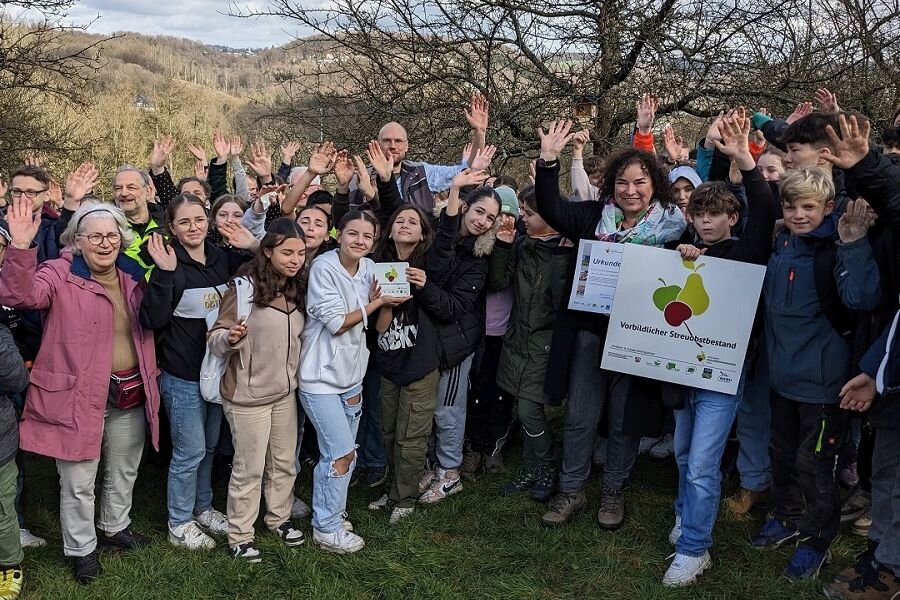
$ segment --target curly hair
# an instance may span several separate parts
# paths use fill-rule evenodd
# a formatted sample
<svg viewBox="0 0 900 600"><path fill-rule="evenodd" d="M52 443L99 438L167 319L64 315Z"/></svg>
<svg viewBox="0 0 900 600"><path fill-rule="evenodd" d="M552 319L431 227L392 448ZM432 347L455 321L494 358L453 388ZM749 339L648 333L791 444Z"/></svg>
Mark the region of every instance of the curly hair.
<svg viewBox="0 0 900 600"><path fill-rule="evenodd" d="M305 309L308 270L302 267L295 276L287 279L282 287L278 283L280 276L276 273L264 251L273 250L289 239L299 239L305 243L305 234L292 218L282 217L271 222L253 259L246 263L239 269L238 274L250 277L254 285L254 304L261 307L268 305L279 295L283 295L286 301L294 304L301 309Z"/></svg>
<svg viewBox="0 0 900 600"><path fill-rule="evenodd" d="M668 192L669 186L666 174L659 165L655 156L647 152L633 148L626 148L610 156L606 161L606 165L603 177L601 192L602 197L614 199L616 179L632 164L638 164L644 173L650 178L653 189L653 198L659 201L661 205L667 208L674 205L674 200Z"/></svg>

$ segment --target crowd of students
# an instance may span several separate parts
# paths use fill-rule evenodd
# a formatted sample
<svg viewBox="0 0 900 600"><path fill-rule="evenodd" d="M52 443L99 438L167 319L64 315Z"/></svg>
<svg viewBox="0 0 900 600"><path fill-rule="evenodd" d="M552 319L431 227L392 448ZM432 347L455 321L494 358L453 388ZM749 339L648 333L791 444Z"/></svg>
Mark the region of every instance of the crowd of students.
<svg viewBox="0 0 900 600"><path fill-rule="evenodd" d="M729 433L736 430L741 488L725 505L740 516L770 498L770 512L749 545L761 549L793 544L784 574L797 579L817 577L842 522L842 488L869 488L871 509L855 523L870 539L865 553L824 589L830 598L897 598L900 593L900 353L897 336L900 276L900 109L875 144L867 117L840 108L833 94L822 89L785 120L739 107L717 117L694 150L665 128L660 150L654 135L655 97L640 97L632 145L605 156L583 156L591 135L562 120L539 127L540 153L526 186L490 166L497 149L486 144L490 108L478 94L463 114L474 133L459 165L436 165L406 160L410 140L400 123L386 124L360 157L326 142L313 148L307 166L291 166L300 144L287 143L277 171L264 144L252 144L248 161L240 139L213 134L214 160L192 145L199 172L175 182L165 166L177 143L170 136L156 140L147 171L125 164L113 174L111 202L94 196L98 169L85 162L59 185L33 160L10 175L0 237L0 599L18 598L23 582L23 547L47 543L25 527L20 504L27 451L56 461L63 549L80 584L101 576L100 550L137 550L151 542L131 527L133 488L147 445L170 454L167 480L168 542L186 550L212 549L223 535L235 560L262 561L254 527L265 496L265 527L290 547L305 543L303 519L311 516L313 542L326 552L353 553L366 545L345 511L349 489L357 484L384 491L368 508L388 511L391 524L463 490L463 482L481 472L504 473L503 452L513 429L522 429L522 467L497 491L548 503L543 525L561 527L592 504L585 492L592 468L603 468L597 520L603 529L617 529L625 521L627 485L639 452L674 452L679 476L669 540L676 552L661 581L667 586L690 585L709 567ZM767 266L759 308L736 395L682 387L599 368L609 318L567 308L579 239L664 247L690 261L701 255ZM375 275L377 263L405 263L410 295L385 295ZM229 456L227 500L213 502L214 465L216 455ZM311 506L294 495L296 475L303 464L314 464ZM565 403L563 431L553 433L546 408ZM572 149L570 182L560 182L560 155ZM337 182L332 193L321 187L325 175Z"/></svg>

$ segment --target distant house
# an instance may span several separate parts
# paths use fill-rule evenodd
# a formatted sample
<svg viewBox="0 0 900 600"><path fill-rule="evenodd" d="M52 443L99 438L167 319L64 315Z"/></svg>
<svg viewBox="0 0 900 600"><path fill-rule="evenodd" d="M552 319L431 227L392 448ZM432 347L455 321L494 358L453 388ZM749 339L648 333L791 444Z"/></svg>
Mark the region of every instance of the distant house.
<svg viewBox="0 0 900 600"><path fill-rule="evenodd" d="M156 108L154 104L146 97L142 95L137 95L133 102L133 106L141 110L151 112L155 112Z"/></svg>

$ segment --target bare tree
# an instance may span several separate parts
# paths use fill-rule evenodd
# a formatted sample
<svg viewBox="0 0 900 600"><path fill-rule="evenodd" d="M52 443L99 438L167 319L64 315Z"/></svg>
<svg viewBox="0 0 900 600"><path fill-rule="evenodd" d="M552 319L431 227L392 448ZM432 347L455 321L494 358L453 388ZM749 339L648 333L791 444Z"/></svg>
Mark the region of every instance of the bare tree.
<svg viewBox="0 0 900 600"><path fill-rule="evenodd" d="M574 115L591 127L600 144L621 143L635 117L635 99L646 90L661 96L660 115L679 112L706 118L724 106L740 102L786 112L822 84L836 90L843 103L883 119L900 97L898 54L900 47L900 8L897 0L566 0L546 4L514 0L334 0L326 5L284 0L269 0L266 10L234 9L235 16L278 16L315 34L295 41L293 50L320 56L317 67L302 69L284 83L285 99L270 106L266 115L315 139L320 134L357 149L385 121L395 119L406 124L415 148L452 159L467 133L460 109L474 90L491 100L491 140L501 145L508 158L535 150L534 128L545 118Z"/></svg>

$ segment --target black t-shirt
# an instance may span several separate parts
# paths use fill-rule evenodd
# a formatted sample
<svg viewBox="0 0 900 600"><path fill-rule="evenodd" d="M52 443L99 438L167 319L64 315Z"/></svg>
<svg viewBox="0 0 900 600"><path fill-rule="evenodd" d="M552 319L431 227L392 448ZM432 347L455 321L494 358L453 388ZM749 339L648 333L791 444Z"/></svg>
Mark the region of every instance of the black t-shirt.
<svg viewBox="0 0 900 600"><path fill-rule="evenodd" d="M394 384L403 386L417 381L432 371L437 369L439 365L433 324L429 316L419 306L414 297L403 304L392 309L393 317L388 329L377 337L375 349L376 363L382 375Z"/></svg>

